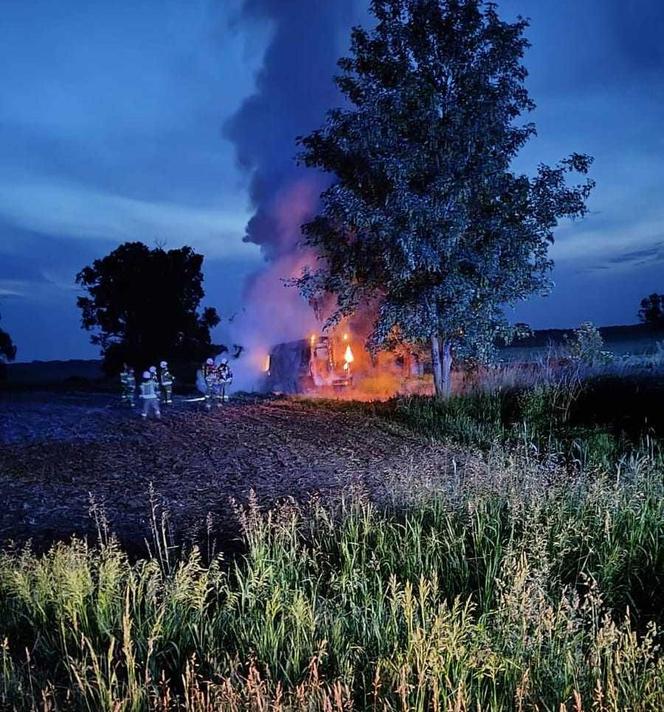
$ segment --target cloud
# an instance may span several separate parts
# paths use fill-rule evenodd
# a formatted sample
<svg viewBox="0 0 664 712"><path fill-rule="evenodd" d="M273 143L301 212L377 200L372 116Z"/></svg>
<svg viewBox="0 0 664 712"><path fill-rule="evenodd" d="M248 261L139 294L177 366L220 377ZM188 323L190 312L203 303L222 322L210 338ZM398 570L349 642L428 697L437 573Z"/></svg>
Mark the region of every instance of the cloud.
<svg viewBox="0 0 664 712"><path fill-rule="evenodd" d="M56 234L78 239L120 242L128 240L141 240L149 243L155 240L165 241L168 247L187 243L209 255L250 258L257 254L257 249L239 240L249 215L245 211L195 207L176 203L140 200L121 195L103 192L81 186L42 182L0 183L0 218L15 227L45 234Z"/></svg>
<svg viewBox="0 0 664 712"><path fill-rule="evenodd" d="M587 222L568 226L551 249L550 254L557 264L566 268L576 266L586 270L591 269L618 268L623 269L637 265L643 260L661 259L664 242L664 216L658 217L652 216L636 221L621 220L609 222L602 220L596 228L591 217Z"/></svg>
<svg viewBox="0 0 664 712"><path fill-rule="evenodd" d="M15 299L19 299L27 302L49 303L55 295L61 293L61 286L44 279L8 279L0 278L0 297Z"/></svg>
<svg viewBox="0 0 664 712"><path fill-rule="evenodd" d="M0 279L0 298L5 297L21 297L25 296L27 288L29 287L29 283L24 281Z"/></svg>
<svg viewBox="0 0 664 712"><path fill-rule="evenodd" d="M615 264L640 265L655 261L661 261L664 257L664 241L658 241L653 247L635 250L630 252L626 252L616 257L608 259L607 263L611 265Z"/></svg>

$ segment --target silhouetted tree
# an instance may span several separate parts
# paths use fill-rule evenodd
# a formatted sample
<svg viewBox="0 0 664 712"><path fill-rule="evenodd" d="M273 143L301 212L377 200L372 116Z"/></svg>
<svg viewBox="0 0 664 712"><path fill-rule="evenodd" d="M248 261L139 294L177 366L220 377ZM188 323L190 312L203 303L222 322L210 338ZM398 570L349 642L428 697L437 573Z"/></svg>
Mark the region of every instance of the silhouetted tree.
<svg viewBox="0 0 664 712"><path fill-rule="evenodd" d="M326 293L336 296L336 307L328 326L353 313L360 304L372 303L377 315L369 345L381 349L397 336L408 341L431 344L437 394L449 394L452 353L462 357L487 354L498 333L509 333L503 307L550 288L548 251L559 218L584 216L592 180L568 188L567 173L587 174L592 159L576 153L553 167L541 165L533 178L511 171L512 160L535 132L533 123L517 124L519 117L534 108L525 86L526 71L521 62L527 42L523 35L528 21L502 22L493 3L478 0L373 0L370 7L377 21L373 29L354 28L349 56L339 61L342 74L335 80L351 106L330 111L323 128L300 140L303 163L334 174L336 182L323 193L320 215L303 227L306 244L320 256L320 268L305 272L297 284L310 300Z"/></svg>
<svg viewBox="0 0 664 712"><path fill-rule="evenodd" d="M10 335L7 332L0 328L0 361L11 361L15 358L17 349L12 340Z"/></svg>
<svg viewBox="0 0 664 712"><path fill-rule="evenodd" d="M659 328L664 328L664 294L653 293L641 300L640 307L638 314L641 322Z"/></svg>
<svg viewBox="0 0 664 712"><path fill-rule="evenodd" d="M79 297L77 303L82 312L82 327L93 332L91 342L101 347L105 371L116 374L124 361L141 369L162 359L177 363L198 362L209 356L224 351L224 347L211 343L210 329L220 322L216 310L208 307L199 313L200 302L204 296L202 268L203 256L186 247L166 251L159 247L152 249L138 241L123 244L103 258L97 260L77 274L76 281L87 291L88 296Z"/></svg>
<svg viewBox="0 0 664 712"><path fill-rule="evenodd" d="M7 332L0 328L0 379L4 379L6 376L6 362L14 360L17 350L10 336Z"/></svg>

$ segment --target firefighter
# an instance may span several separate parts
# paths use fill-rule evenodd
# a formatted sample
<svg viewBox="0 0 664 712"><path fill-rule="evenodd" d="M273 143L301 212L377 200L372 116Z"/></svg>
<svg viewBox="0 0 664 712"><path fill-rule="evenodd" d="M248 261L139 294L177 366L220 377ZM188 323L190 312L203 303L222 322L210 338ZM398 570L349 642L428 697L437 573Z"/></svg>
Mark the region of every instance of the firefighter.
<svg viewBox="0 0 664 712"><path fill-rule="evenodd" d="M161 361L160 365L159 382L160 380L162 400L166 404L172 404L172 394L174 379L168 368L168 363L165 361Z"/></svg>
<svg viewBox="0 0 664 712"><path fill-rule="evenodd" d="M219 398L220 402L229 400L229 392L233 379L233 375L227 358L223 358L220 363L217 369L217 375L219 383Z"/></svg>
<svg viewBox="0 0 664 712"><path fill-rule="evenodd" d="M143 402L143 408L140 416L146 420L151 410L153 411L157 419L161 417L159 404L158 389L150 371L143 372L143 380L140 386L140 397Z"/></svg>
<svg viewBox="0 0 664 712"><path fill-rule="evenodd" d="M149 370L151 380L152 380L155 386L155 393L159 394L160 390L159 378L158 377L157 367L153 365L149 367L148 372Z"/></svg>
<svg viewBox="0 0 664 712"><path fill-rule="evenodd" d="M121 403L126 404L133 408L134 404L134 398L136 387L136 382L133 368L124 363L123 365L123 369L120 376L121 386Z"/></svg>
<svg viewBox="0 0 664 712"><path fill-rule="evenodd" d="M215 367L213 358L208 358L202 368L202 373L205 384L205 406L207 410L211 409L213 397L214 398L217 385L217 373Z"/></svg>

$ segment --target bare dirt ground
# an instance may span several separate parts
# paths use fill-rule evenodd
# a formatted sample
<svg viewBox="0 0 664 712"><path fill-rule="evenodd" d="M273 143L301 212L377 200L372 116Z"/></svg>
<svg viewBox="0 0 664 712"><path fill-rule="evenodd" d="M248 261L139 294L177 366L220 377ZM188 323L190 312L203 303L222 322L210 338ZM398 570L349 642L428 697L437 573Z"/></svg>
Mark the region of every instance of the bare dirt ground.
<svg viewBox="0 0 664 712"><path fill-rule="evenodd" d="M246 502L253 489L260 503L268 505L286 496L303 501L313 494L334 498L356 486L378 502L389 500L408 478L445 477L457 455L368 415L295 400L243 398L207 414L198 403L178 402L158 420L141 421L137 413L120 408L116 400L106 396L31 394L0 397L0 492L4 503L0 511L0 543L32 541L37 549L72 535L95 535L95 524L89 513L91 500L102 506L111 529L128 548L141 548L150 531L150 489L154 488L160 511L167 511L176 539L199 538L210 521L215 535L228 542L237 534L238 523L231 501Z"/></svg>

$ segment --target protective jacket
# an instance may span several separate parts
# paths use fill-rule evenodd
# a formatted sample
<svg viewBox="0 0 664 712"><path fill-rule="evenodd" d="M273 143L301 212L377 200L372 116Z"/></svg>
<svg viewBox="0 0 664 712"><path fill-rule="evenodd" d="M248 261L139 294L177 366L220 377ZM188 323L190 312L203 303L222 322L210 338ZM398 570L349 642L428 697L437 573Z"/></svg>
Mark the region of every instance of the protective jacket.
<svg viewBox="0 0 664 712"><path fill-rule="evenodd" d="M220 381L227 383L232 382L233 376L230 366L227 364L220 364L217 370L218 377Z"/></svg>
<svg viewBox="0 0 664 712"><path fill-rule="evenodd" d="M140 386L140 397L145 400L157 399L157 394L155 386L155 383L153 379L149 379L142 382Z"/></svg>
<svg viewBox="0 0 664 712"><path fill-rule="evenodd" d="M214 366L215 365L204 364L202 370L203 376L207 384L214 383L217 379L217 371Z"/></svg>

